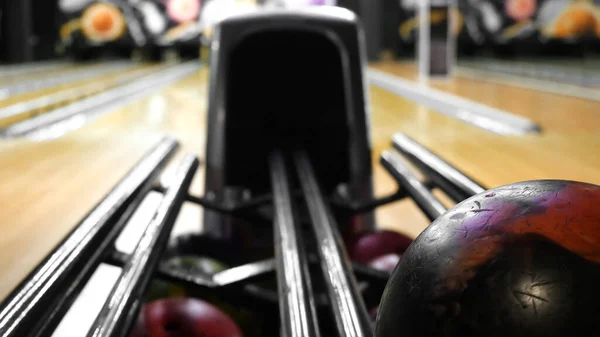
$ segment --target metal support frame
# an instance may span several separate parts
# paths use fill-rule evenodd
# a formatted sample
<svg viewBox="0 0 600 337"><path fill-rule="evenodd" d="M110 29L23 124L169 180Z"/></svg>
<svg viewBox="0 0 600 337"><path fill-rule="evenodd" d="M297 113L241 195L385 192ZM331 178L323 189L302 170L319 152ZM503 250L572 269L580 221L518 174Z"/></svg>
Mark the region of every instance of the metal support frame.
<svg viewBox="0 0 600 337"><path fill-rule="evenodd" d="M125 265L122 273L89 332L87 337L125 337L131 326L136 317L145 290L164 250L171 231L188 190L198 165L198 160L195 156L189 155L182 160L160 205L156 211L153 218L136 247L130 259Z"/></svg>
<svg viewBox="0 0 600 337"><path fill-rule="evenodd" d="M381 158L381 163L386 170L394 177L399 184L414 200L419 207L432 222L447 210L441 203L430 191L409 169L400 156L390 151L383 151Z"/></svg>
<svg viewBox="0 0 600 337"><path fill-rule="evenodd" d="M41 337L50 336L97 266L102 262L122 267L123 271L87 336L124 337L139 311L144 293L152 277L182 285L191 290L212 294L228 302L279 310L282 332L285 337L320 336L325 331L337 331L336 336L373 337L372 322L367 314L365 302L373 305L382 293L390 274L351 262L348 257L332 211L360 212L410 196L432 221L446 210L430 191L443 180L457 195L469 195L482 187L415 142L396 135L393 144L401 152L383 151L380 164L398 181L399 190L387 196L358 204L350 204L345 200L325 199L308 155L304 152L274 152L269 159L272 192L238 204L228 204L189 195L187 191L198 165L198 160L193 156L185 157L167 187L153 186L167 162L178 146L177 140L165 138L144 157L75 229L0 306L0 337L22 336ZM275 257L239 265L212 275L198 274L161 262L173 224L184 200L224 214L251 214L263 206L272 204L273 214L263 219L273 225ZM147 194L153 189L165 195L132 255L114 251L113 242ZM418 180L400 154L407 155L428 177L424 182ZM220 239L206 237L201 245L217 246ZM324 309L331 310L333 321L316 314ZM293 167L298 179L287 176ZM274 280L277 285L276 289L264 284ZM307 219L300 220L299 214L307 215Z"/></svg>
<svg viewBox="0 0 600 337"><path fill-rule="evenodd" d="M152 184L169 158L175 151L179 143L171 138L165 138L132 169L113 189L83 220L66 238L0 305L0 337L14 337L52 330L59 321L102 259L103 253L114 241L117 235L142 201L143 197L151 188Z"/></svg>
<svg viewBox="0 0 600 337"><path fill-rule="evenodd" d="M292 203L292 199L283 157L280 152L274 152L270 159L271 178L275 211L274 220L274 231L275 255L277 266L277 277L280 302L280 315L283 334L287 337L303 337L320 336L313 292L308 271L307 258L303 245L305 241L300 239L302 234L295 222Z"/></svg>
<svg viewBox="0 0 600 337"><path fill-rule="evenodd" d="M431 180L455 201L460 202L474 195L484 192L486 188L463 173L406 135L401 133L396 133L393 137L393 147L403 154L420 169L429 176Z"/></svg>
<svg viewBox="0 0 600 337"><path fill-rule="evenodd" d="M298 175L310 216L313 230L317 240L319 254L329 296L330 303L336 323L339 335L343 337L352 337L373 336L370 320L356 281L351 272L351 265L338 230L338 227L326 204L308 156L303 152L297 152L294 157Z"/></svg>

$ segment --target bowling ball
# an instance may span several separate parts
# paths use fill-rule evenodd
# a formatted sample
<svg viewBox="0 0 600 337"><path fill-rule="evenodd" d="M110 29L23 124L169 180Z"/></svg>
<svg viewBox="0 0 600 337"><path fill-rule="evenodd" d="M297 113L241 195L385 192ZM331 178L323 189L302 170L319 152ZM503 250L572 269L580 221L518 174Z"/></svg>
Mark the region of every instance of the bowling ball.
<svg viewBox="0 0 600 337"><path fill-rule="evenodd" d="M81 25L83 34L88 40L96 42L107 42L114 41L122 37L127 30L126 21L120 9L110 4L102 2L96 2L84 10L81 19Z"/></svg>
<svg viewBox="0 0 600 337"><path fill-rule="evenodd" d="M200 273L209 275L213 275L221 271L228 269L228 266L221 262L214 259L208 257L188 255L173 257L164 262L164 266L168 268L173 268L182 269L192 274L196 273Z"/></svg>
<svg viewBox="0 0 600 337"><path fill-rule="evenodd" d="M348 252L352 260L366 265L375 259L385 255L392 254L402 255L410 245L412 243L412 239L398 232L387 230L378 230L376 231L370 231L362 233L357 236L350 239L347 244Z"/></svg>
<svg viewBox="0 0 600 337"><path fill-rule="evenodd" d="M543 32L547 35L557 38L565 38L578 37L594 30L596 21L596 11L593 5L587 2L575 2L571 3L565 2L568 6L564 9L561 9L549 26L543 28Z"/></svg>
<svg viewBox="0 0 600 337"><path fill-rule="evenodd" d="M536 12L537 6L536 0L505 0L505 11L509 17L516 21L522 21L527 20L533 16Z"/></svg>
<svg viewBox="0 0 600 337"><path fill-rule="evenodd" d="M173 237L169 241L168 246L164 254L165 260L175 257L182 256L201 256L210 257L227 265L235 265L242 253L239 246L235 244L232 240L222 240L213 238L208 235L191 233L192 234L185 234Z"/></svg>
<svg viewBox="0 0 600 337"><path fill-rule="evenodd" d="M398 263L401 259L401 255L397 254L388 254L381 256L374 259L367 264L372 268L384 271L392 272Z"/></svg>
<svg viewBox="0 0 600 337"><path fill-rule="evenodd" d="M212 291L198 291L190 290L185 292L185 296L192 296L201 298L209 302L237 322L238 326L242 327L246 336L261 336L261 329L260 324L257 319L257 313L253 310L234 304L222 299L219 294ZM188 254L185 255L169 257L163 264L167 268L171 267L184 270L188 273L193 274L198 274L213 275L224 270L229 269L228 265L216 259L210 258L203 256L196 256ZM174 295L169 294L163 298L176 296L183 297L178 294Z"/></svg>
<svg viewBox="0 0 600 337"><path fill-rule="evenodd" d="M177 297L183 297L186 295L186 291L184 287L177 285L173 283L161 280L152 280L147 291L146 292L144 298L145 302L151 302L160 299L164 298Z"/></svg>
<svg viewBox="0 0 600 337"><path fill-rule="evenodd" d="M204 301L192 298L171 298L152 302L144 306L139 315L136 323L128 337L243 337L241 330L233 320L219 309Z"/></svg>
<svg viewBox="0 0 600 337"><path fill-rule="evenodd" d="M371 319L375 321L376 320L379 309L379 307L376 307L369 310L369 315Z"/></svg>
<svg viewBox="0 0 600 337"><path fill-rule="evenodd" d="M200 0L167 0L166 4L167 12L168 16L174 21L178 23L182 23L197 20L200 10L201 4Z"/></svg>
<svg viewBox="0 0 600 337"><path fill-rule="evenodd" d="M552 180L542 180L517 183L492 189L463 201L443 214L421 233L405 254L392 274L383 294L376 329L376 337L404 336L408 337L427 336L463 337L478 336L600 336L600 330L600 225L600 187L579 182Z"/></svg>

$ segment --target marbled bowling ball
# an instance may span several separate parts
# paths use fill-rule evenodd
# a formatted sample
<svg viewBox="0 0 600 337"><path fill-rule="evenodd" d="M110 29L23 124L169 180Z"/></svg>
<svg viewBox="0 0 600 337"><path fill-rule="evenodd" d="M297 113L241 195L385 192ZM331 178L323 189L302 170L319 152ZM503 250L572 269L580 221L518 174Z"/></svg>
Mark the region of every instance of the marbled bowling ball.
<svg viewBox="0 0 600 337"><path fill-rule="evenodd" d="M458 336L471 337L600 336L600 187L577 182L545 180L522 182L493 189L463 201L439 217L418 237L404 255L394 271L383 295L376 326L376 337Z"/></svg>

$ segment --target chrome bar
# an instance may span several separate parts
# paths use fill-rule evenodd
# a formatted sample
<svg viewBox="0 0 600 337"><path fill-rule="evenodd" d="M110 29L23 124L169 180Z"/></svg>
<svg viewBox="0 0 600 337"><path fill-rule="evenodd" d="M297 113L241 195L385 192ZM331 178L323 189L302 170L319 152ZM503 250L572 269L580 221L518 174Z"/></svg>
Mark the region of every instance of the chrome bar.
<svg viewBox="0 0 600 337"><path fill-rule="evenodd" d="M487 189L430 151L406 135L397 132L393 137L393 144L394 148L403 154L420 169L424 171L437 186L438 186L456 202L460 202L474 195L484 192Z"/></svg>
<svg viewBox="0 0 600 337"><path fill-rule="evenodd" d="M310 216L312 227L316 236L321 265L324 274L329 298L339 335L343 337L372 337L373 333L370 320L357 283L352 272L352 266L344 247L336 222L326 204L315 175L313 168L307 155L302 151L294 155L295 162L298 175Z"/></svg>
<svg viewBox="0 0 600 337"><path fill-rule="evenodd" d="M159 265L155 273L158 278L169 279L178 282L190 283L199 286L214 288L226 287L260 278L275 272L275 263L273 258L257 261L234 267L221 271L213 275L197 273L190 273L184 269L163 264ZM120 252L114 251L105 262L111 265L122 267L126 265L130 258L130 255Z"/></svg>
<svg viewBox="0 0 600 337"><path fill-rule="evenodd" d="M315 301L310 287L306 282L307 259L300 232L294 218L292 200L285 164L281 153L276 152L271 155L270 164L274 211L274 239L280 315L283 337L308 337L319 336L318 322L316 314Z"/></svg>
<svg viewBox="0 0 600 337"><path fill-rule="evenodd" d="M142 297L153 273L159 262L180 209L184 201L199 163L195 155L187 155L179 165L169 187L145 232L142 236L112 291L88 333L87 337L114 336L126 336L131 325L136 317Z"/></svg>
<svg viewBox="0 0 600 337"><path fill-rule="evenodd" d="M48 324L43 322L57 320L62 313L61 307L70 305L70 300L76 296L102 258L104 250L108 249L142 200L139 195L150 191L153 183L168 160L179 146L175 139L166 137L141 160L113 189L75 228L65 239L0 305L0 336L5 337L23 336L32 331L37 331L36 324Z"/></svg>
<svg viewBox="0 0 600 337"><path fill-rule="evenodd" d="M411 172L403 158L399 155L390 151L384 151L381 156L381 163L384 167L394 178L403 189L413 198L415 202L432 222L447 210L441 203L421 181Z"/></svg>

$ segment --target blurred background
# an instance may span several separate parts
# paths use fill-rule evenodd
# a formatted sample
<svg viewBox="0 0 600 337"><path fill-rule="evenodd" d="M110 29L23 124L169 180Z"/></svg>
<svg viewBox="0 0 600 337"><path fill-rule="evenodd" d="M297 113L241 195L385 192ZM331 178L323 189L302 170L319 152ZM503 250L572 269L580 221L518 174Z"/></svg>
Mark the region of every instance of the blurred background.
<svg viewBox="0 0 600 337"><path fill-rule="evenodd" d="M370 60L397 58L404 59L415 57L418 28L417 0L149 0L117 0L105 1L83 0L1 0L0 13L0 63L21 63L67 57L77 59L87 59L108 54L119 57L143 56L153 58L162 57L166 48L186 57L197 56L202 43L208 43L214 23L229 15L246 11L259 11L271 7L294 7L312 5L336 5L350 9L359 15L366 28ZM595 68L600 50L600 0L457 0L453 12L452 33L456 36L458 59L464 63L484 59L524 62L538 61L568 67L577 64L582 70ZM447 12L432 10L430 14L432 25L445 22ZM504 67L501 61L487 66Z"/></svg>
<svg viewBox="0 0 600 337"><path fill-rule="evenodd" d="M384 198L397 195L398 182L380 164L380 155L391 148L392 138L420 144L487 188L528 180L554 179L581 181L600 185L600 25L600 0L429 0L433 3L451 1L452 6L433 6L420 18L421 0L0 0L0 182L0 219L6 220L0 236L0 299L6 297L88 214L118 181L166 135L174 137L182 146L159 181L167 187L175 164L187 153L193 153L203 162L191 186L190 194L227 202L244 202L265 192L235 182L219 195L204 184L210 161L224 157L235 165L210 171L229 174L237 167L249 177L248 163L260 163L267 152L241 150L236 155L214 146L214 155L206 154L214 121L221 119L220 95L208 95L218 72L228 74L225 82L234 84L225 106L239 116L228 130L244 142L276 124L271 116L294 116L337 141L357 144L346 130L350 123L329 123L320 118L347 110L367 115L375 195ZM309 6L338 6L354 11L363 24L369 65L364 69L364 87L344 72L361 68L357 57L355 67L345 67L332 43L320 43L326 39L285 38L240 47L225 71L211 69L206 62L215 24L231 15L280 8L296 8ZM414 239L432 221L410 198L376 209L377 227L397 231ZM219 222L205 220L202 206L186 201L171 237L198 234L205 225L219 228ZM132 250L161 200L159 191L154 193L133 223L132 232L124 231L122 251ZM85 336L96 315L93 310L74 309L75 314L54 336ZM418 176L447 209L457 202L423 175ZM91 289L99 311L113 284L103 280ZM349 201L354 192L346 183L331 187L331 195ZM447 70L449 74L421 82L421 64L429 65L435 76ZM419 33L419 19L428 17L430 34ZM431 53L418 52L429 34ZM345 96L356 100L349 107ZM351 156L336 150L331 155ZM328 159L342 166L345 160ZM258 332L250 337L269 336Z"/></svg>

